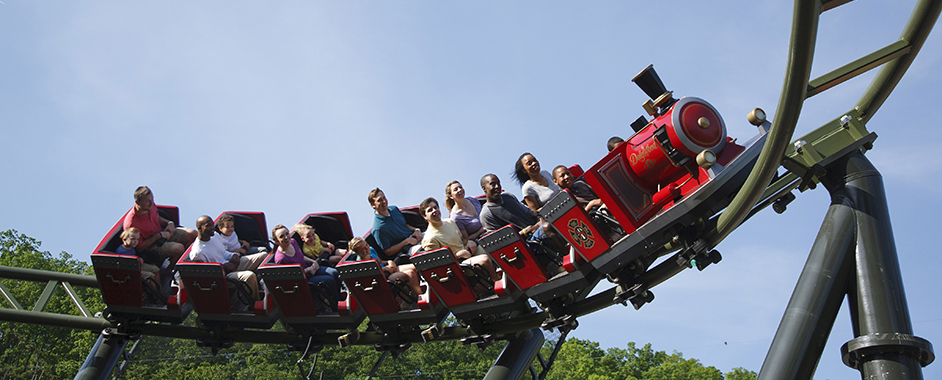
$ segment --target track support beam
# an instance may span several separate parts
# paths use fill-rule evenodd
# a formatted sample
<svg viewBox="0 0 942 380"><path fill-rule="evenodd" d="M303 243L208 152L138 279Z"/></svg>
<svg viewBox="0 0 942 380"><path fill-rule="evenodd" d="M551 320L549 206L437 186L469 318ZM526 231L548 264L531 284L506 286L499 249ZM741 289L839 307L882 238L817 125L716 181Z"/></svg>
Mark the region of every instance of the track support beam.
<svg viewBox="0 0 942 380"><path fill-rule="evenodd" d="M115 367L121 354L123 353L128 340L128 336L124 334L112 333L106 330L101 334L84 362L75 377L74 380L106 380Z"/></svg>
<svg viewBox="0 0 942 380"><path fill-rule="evenodd" d="M812 378L844 296L848 296L855 339L844 346L844 362L858 369L864 379L923 379L920 365L927 365L934 359L930 342L913 336L881 175L863 155L855 150L826 168L826 174L820 179L831 195L832 202L759 374L759 380Z"/></svg>
<svg viewBox="0 0 942 380"><path fill-rule="evenodd" d="M531 364L542 346L545 337L539 328L534 328L522 333L520 337L509 340L507 344L485 376L484 380L516 380L520 378L531 369Z"/></svg>

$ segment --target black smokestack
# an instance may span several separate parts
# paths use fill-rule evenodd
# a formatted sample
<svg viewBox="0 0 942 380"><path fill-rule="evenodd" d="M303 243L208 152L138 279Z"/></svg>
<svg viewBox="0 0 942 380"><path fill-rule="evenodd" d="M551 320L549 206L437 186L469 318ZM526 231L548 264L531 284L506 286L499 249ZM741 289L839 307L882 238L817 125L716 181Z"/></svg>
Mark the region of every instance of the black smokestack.
<svg viewBox="0 0 942 380"><path fill-rule="evenodd" d="M653 67L653 64L651 64L635 76L632 81L642 89L649 97L652 101L656 99L667 91L661 80Z"/></svg>

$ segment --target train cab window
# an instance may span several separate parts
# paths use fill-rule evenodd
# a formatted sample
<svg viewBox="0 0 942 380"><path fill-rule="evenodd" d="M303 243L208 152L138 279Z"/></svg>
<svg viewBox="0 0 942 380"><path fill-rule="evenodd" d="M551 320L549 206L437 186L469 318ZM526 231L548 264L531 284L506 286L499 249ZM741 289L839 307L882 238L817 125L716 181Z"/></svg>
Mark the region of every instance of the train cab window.
<svg viewBox="0 0 942 380"><path fill-rule="evenodd" d="M622 155L618 154L611 161L599 170L599 174L611 191L626 207L633 217L637 219L651 203L651 194L644 189L638 186L629 175L623 163Z"/></svg>

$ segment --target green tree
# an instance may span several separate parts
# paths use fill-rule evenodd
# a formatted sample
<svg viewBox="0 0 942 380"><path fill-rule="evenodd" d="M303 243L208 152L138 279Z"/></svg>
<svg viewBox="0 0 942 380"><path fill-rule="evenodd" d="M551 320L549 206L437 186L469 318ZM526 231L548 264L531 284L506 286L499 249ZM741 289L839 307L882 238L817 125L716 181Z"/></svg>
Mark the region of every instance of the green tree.
<svg viewBox="0 0 942 380"><path fill-rule="evenodd" d="M98 336L97 332L0 321L0 378L47 378L54 379L74 377ZM66 251L54 256L47 251L40 251L41 242L12 230L0 232L0 265L88 275L92 274L92 268L86 263L75 260ZM31 308L47 284L28 281L2 280L3 284L24 308ZM61 288L53 296L44 311L63 314L80 315L79 310ZM75 287L87 309L93 313L104 309L98 289ZM4 299L3 307L13 307Z"/></svg>
<svg viewBox="0 0 942 380"><path fill-rule="evenodd" d="M705 366L695 359L684 359L681 353L677 352L669 355L663 351L654 351L649 343L639 349L634 342L629 342L626 349L614 348L602 350L597 342L570 338L563 345L554 365L547 378L557 380L570 379L574 378L599 380L606 379L655 380L683 380L687 379L706 380L724 380L722 372L711 366ZM748 376L749 371L737 367L733 376ZM748 377L739 377L734 380L750 379Z"/></svg>
<svg viewBox="0 0 942 380"><path fill-rule="evenodd" d="M723 380L723 373L714 367L705 367L697 359L684 359L681 353L677 352L667 357L663 363L644 372L643 380Z"/></svg>
<svg viewBox="0 0 942 380"><path fill-rule="evenodd" d="M725 374L725 380L757 380L757 373L742 367L737 367L732 369L732 371Z"/></svg>

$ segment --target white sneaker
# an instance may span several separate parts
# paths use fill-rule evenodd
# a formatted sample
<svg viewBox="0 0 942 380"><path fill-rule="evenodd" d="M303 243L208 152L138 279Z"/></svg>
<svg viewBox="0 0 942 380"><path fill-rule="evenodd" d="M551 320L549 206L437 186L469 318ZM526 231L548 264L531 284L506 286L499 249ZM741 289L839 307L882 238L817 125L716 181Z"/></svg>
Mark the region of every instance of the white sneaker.
<svg viewBox="0 0 942 380"><path fill-rule="evenodd" d="M165 259L161 265L161 268L164 269L168 268L170 264L170 263L169 259Z"/></svg>

